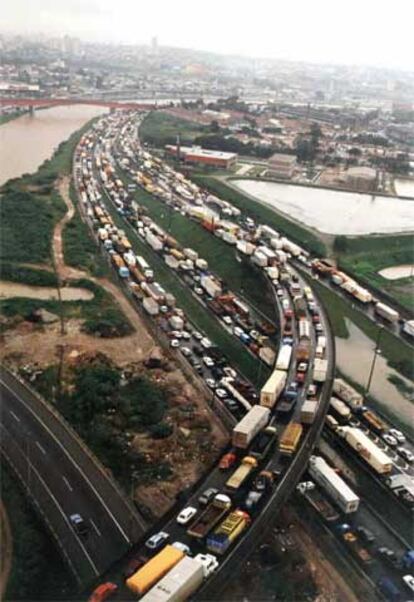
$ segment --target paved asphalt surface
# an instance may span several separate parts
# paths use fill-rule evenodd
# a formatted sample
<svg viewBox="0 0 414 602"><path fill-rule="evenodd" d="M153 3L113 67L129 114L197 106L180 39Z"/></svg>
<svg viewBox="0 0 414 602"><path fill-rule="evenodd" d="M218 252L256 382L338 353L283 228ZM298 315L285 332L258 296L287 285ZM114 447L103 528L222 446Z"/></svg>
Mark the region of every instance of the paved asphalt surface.
<svg viewBox="0 0 414 602"><path fill-rule="evenodd" d="M0 443L2 452L15 471L28 488L29 493L56 539L80 586L84 587L104 571L130 548L145 531L146 525L136 512L129 506L103 469L99 467L64 423L31 391L2 367L0 371L1 417L1 432ZM79 513L88 524L88 534L83 536L76 533L69 519L73 513Z"/></svg>

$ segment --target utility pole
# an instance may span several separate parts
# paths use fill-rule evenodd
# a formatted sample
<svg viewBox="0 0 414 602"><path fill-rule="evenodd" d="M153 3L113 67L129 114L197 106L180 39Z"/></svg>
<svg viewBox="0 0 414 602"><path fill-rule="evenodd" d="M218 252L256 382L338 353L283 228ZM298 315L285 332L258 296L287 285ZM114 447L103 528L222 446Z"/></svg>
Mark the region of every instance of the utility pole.
<svg viewBox="0 0 414 602"><path fill-rule="evenodd" d="M368 381L364 393L364 398L368 395L370 388L372 379L374 372L377 356L380 352L379 346L384 328L381 324L378 329L375 345L373 359L371 365Z"/></svg>

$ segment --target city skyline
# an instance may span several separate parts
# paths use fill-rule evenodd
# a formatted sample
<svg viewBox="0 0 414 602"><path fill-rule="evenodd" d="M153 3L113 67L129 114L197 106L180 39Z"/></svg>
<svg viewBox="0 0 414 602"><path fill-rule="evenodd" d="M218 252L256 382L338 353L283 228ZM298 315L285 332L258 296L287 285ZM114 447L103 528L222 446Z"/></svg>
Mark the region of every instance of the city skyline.
<svg viewBox="0 0 414 602"><path fill-rule="evenodd" d="M409 49L411 10L403 0L395 0L391 15L388 2L384 7L370 0L362 4L351 0L340 13L334 12L327 0L317 0L311 4L296 0L285 6L276 6L267 0L259 0L255 6L255 12L241 10L234 1L222 5L216 0L212 0L201 14L197 14L188 0L179 0L173 4L137 6L126 0L120 0L115 7L107 0L69 0L64 3L40 0L33 6L25 0L17 0L3 9L2 33L27 35L41 33L51 36L75 35L85 41L132 44L150 44L153 37L157 37L159 45L208 51L221 54L320 63L381 67L408 70L414 67ZM203 27L197 27L202 21ZM139 28L142 21L144 28Z"/></svg>

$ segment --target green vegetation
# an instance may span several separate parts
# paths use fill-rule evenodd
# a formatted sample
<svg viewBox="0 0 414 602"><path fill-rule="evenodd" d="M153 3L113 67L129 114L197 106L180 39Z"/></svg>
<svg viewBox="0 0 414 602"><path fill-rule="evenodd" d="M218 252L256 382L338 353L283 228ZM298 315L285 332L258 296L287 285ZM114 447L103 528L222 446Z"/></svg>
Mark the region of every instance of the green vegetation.
<svg viewBox="0 0 414 602"><path fill-rule="evenodd" d="M322 285L315 280L311 280L311 284L321 299L328 313L335 336L346 339L349 335L346 325L345 319L348 318L370 338L374 341L377 340L379 326L366 317L363 313L353 307L350 303ZM412 360L412 350L410 346L387 330L383 329L379 346L383 355L388 361L389 365L408 378L414 380L414 366Z"/></svg>
<svg viewBox="0 0 414 602"><path fill-rule="evenodd" d="M54 272L50 272L46 270L35 269L10 263L5 263L1 265L0 276L2 280L13 282L23 282L28 285L37 286L56 287L58 283L57 278Z"/></svg>
<svg viewBox="0 0 414 602"><path fill-rule="evenodd" d="M399 236L377 236L350 238L342 236L336 237L334 247L337 254L339 266L348 273L353 274L358 281L380 291L388 297L391 302L397 302L400 306L414 311L413 280L409 278L394 280L388 280L378 274L379 270L389 267L414 263L414 237L410 235L401 235Z"/></svg>
<svg viewBox="0 0 414 602"><path fill-rule="evenodd" d="M325 255L326 251L325 246L316 235L277 213L276 211L253 200L242 193L230 187L223 181L219 181L213 177L198 174L190 176L192 180L201 186L208 189L212 193L228 201L241 210L246 215L262 223L264 223L279 230L293 241L318 255Z"/></svg>
<svg viewBox="0 0 414 602"><path fill-rule="evenodd" d="M73 185L71 183L70 195L75 207L75 213L71 221L67 223L62 233L64 256L66 265L89 271L93 275L98 277L109 274L108 268L100 254L92 237L89 229L85 223L81 219L77 205L78 203Z"/></svg>
<svg viewBox="0 0 414 602"><path fill-rule="evenodd" d="M68 572L65 567L57 550L45 529L28 502L23 491L19 486L15 476L5 463L1 463L1 495L10 521L13 543L13 555L12 568L4 600L54 600L68 598L73 593L74 585Z"/></svg>
<svg viewBox="0 0 414 602"><path fill-rule="evenodd" d="M47 398L53 398L54 391L59 387L60 391L57 401L57 407L94 452L124 486L130 485L133 472L135 482L141 484L155 478L168 478L171 472L167 462L154 465L148 464L146 458L130 448L128 432L147 432L156 438L168 436L167 429L171 428L162 422L168 407L166 391L158 384L143 376L134 376L125 384L121 385L121 371L115 368L107 360L88 365L82 365L73 369L62 388L57 386L58 367L50 367L36 380L35 385L38 391Z"/></svg>
<svg viewBox="0 0 414 602"><path fill-rule="evenodd" d="M153 111L146 116L140 127L140 137L143 142L153 146L163 147L167 144L176 144L178 134L180 134L181 144L192 144L195 138L208 129L206 127L195 122L191 122L160 111Z"/></svg>
<svg viewBox="0 0 414 602"><path fill-rule="evenodd" d="M65 210L64 204L58 195L54 192L50 195L40 195L29 192L8 188L1 198L0 205L0 217L2 225L2 241L0 247L0 259L4 261L37 263L44 262L51 263L51 244L54 225L64 214Z"/></svg>
<svg viewBox="0 0 414 602"><path fill-rule="evenodd" d="M262 362L249 354L242 343L226 332L213 316L208 313L191 295L186 287L180 283L175 274L171 272L161 257L141 241L132 226L120 217L108 201L106 204L115 224L126 232L136 254L143 256L155 269L157 281L176 297L178 305L182 308L190 320L216 344L228 358L231 363L238 367L241 373L254 383L260 385L269 377L269 370L263 366Z"/></svg>
<svg viewBox="0 0 414 602"><path fill-rule="evenodd" d="M170 209L162 202L142 189L138 189L135 195L137 202L148 210L149 216L172 236L184 247L194 248L208 263L210 267L223 281L226 286L235 292L239 292L271 320L276 320L275 312L274 297L267 280L261 270L257 269L247 260L237 261L234 249L223 241L217 238L212 239L212 235L198 223Z"/></svg>
<svg viewBox="0 0 414 602"><path fill-rule="evenodd" d="M25 110L22 110L18 111L14 111L16 112L0 115L0 126L9 122L21 116L22 115L28 111Z"/></svg>

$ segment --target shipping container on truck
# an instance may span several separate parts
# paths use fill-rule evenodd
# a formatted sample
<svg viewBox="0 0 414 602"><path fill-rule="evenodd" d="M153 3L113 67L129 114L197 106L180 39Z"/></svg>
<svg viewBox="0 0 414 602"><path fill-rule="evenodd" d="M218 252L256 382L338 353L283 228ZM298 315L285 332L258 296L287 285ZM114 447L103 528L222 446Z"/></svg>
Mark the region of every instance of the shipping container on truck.
<svg viewBox="0 0 414 602"><path fill-rule="evenodd" d="M282 345L279 351L276 362L276 369L288 371L290 363L292 354L292 345L286 345Z"/></svg>
<svg viewBox="0 0 414 602"><path fill-rule="evenodd" d="M270 417L270 409L255 404L250 410L233 429L232 438L233 445L239 448L246 449L255 436L261 429L267 425Z"/></svg>
<svg viewBox="0 0 414 602"><path fill-rule="evenodd" d="M320 456L314 455L310 457L308 469L311 476L325 491L334 501L344 513L348 514L356 511L359 506L360 499L330 465Z"/></svg>
<svg viewBox="0 0 414 602"><path fill-rule="evenodd" d="M306 361L308 361L310 357L311 345L311 341L307 339L302 339L297 345L295 351L295 355L297 362Z"/></svg>
<svg viewBox="0 0 414 602"><path fill-rule="evenodd" d="M351 408L355 409L363 405L363 396L359 393L350 385L343 380L344 379L336 378L335 377L333 385L333 391L337 396L348 404Z"/></svg>
<svg viewBox="0 0 414 602"><path fill-rule="evenodd" d="M249 455L254 457L259 461L264 459L268 454L273 447L276 442L277 438L277 431L275 427L272 426L268 426L260 432L255 437L249 450Z"/></svg>
<svg viewBox="0 0 414 602"><path fill-rule="evenodd" d="M314 363L313 376L313 380L316 382L326 382L327 372L328 363L327 359L317 358L315 358Z"/></svg>
<svg viewBox="0 0 414 602"><path fill-rule="evenodd" d="M168 545L152 558L142 567L128 579L126 580L126 584L129 589L136 594L143 595L176 565L180 561L184 558L185 554L180 550L170 545Z"/></svg>
<svg viewBox="0 0 414 602"><path fill-rule="evenodd" d="M176 564L154 587L141 598L141 602L182 602L189 599L201 585L204 579L204 574L203 565L195 559L188 556L186 556Z"/></svg>
<svg viewBox="0 0 414 602"><path fill-rule="evenodd" d="M310 327L310 323L307 319L303 318L301 318L298 323L299 337L300 340L305 339L310 339L310 334L311 330Z"/></svg>
<svg viewBox="0 0 414 602"><path fill-rule="evenodd" d="M237 491L240 487L247 479L249 476L258 465L256 458L249 456L245 456L242 460L239 466L233 473L225 483L225 487L233 491Z"/></svg>
<svg viewBox="0 0 414 602"><path fill-rule="evenodd" d="M266 346L264 346L259 348L258 354L261 360L262 359L268 366L272 367L274 364L276 355L274 349L271 349L273 348Z"/></svg>
<svg viewBox="0 0 414 602"><path fill-rule="evenodd" d="M207 535L209 531L211 531L231 508L231 500L226 494L217 494L211 503L207 507L191 525L187 531L188 535L198 539L201 539Z"/></svg>
<svg viewBox="0 0 414 602"><path fill-rule="evenodd" d="M285 386L287 378L287 374L286 371L276 369L271 375L262 388L260 394L260 405L265 406L263 407L273 408L276 402L283 390Z"/></svg>
<svg viewBox="0 0 414 602"><path fill-rule="evenodd" d="M348 422L352 414L351 410L347 404L340 400L334 397L331 397L330 402L330 407L332 411L333 409L333 414L339 419L341 423Z"/></svg>
<svg viewBox="0 0 414 602"><path fill-rule="evenodd" d="M392 323L396 323L400 320L400 315L397 311L381 302L377 302L375 306L375 313L384 319Z"/></svg>
<svg viewBox="0 0 414 602"><path fill-rule="evenodd" d="M389 428L387 424L376 414L372 410L367 410L361 414L362 418L371 428L371 429L380 434L386 432Z"/></svg>
<svg viewBox="0 0 414 602"><path fill-rule="evenodd" d="M282 454L291 455L295 453L301 437L303 430L302 424L294 422L290 422L283 432L279 440L279 450Z"/></svg>
<svg viewBox="0 0 414 602"><path fill-rule="evenodd" d="M335 432L340 436L344 438L347 443L353 448L362 459L366 462L379 474L386 474L391 472L393 464L391 459L360 429L353 427L346 426L344 427L338 427Z"/></svg>
<svg viewBox="0 0 414 602"><path fill-rule="evenodd" d="M207 538L207 547L209 551L221 555L225 553L233 543L249 525L251 521L249 514L240 510L234 510Z"/></svg>
<svg viewBox="0 0 414 602"><path fill-rule="evenodd" d="M122 267L125 267L125 263L121 256L117 254L113 254L111 257L112 262L118 269Z"/></svg>
<svg viewBox="0 0 414 602"><path fill-rule="evenodd" d="M146 271L144 270L149 270L150 268L149 264L146 261L142 256L137 256L136 258L138 267L144 272Z"/></svg>
<svg viewBox="0 0 414 602"><path fill-rule="evenodd" d="M300 296L295 296L293 300L294 307L295 311L295 315L298 320L305 317L307 313L307 305L305 300L304 297Z"/></svg>
<svg viewBox="0 0 414 602"><path fill-rule="evenodd" d="M315 418L318 408L319 404L319 400L305 400L302 405L300 413L300 420L302 424L312 424Z"/></svg>

